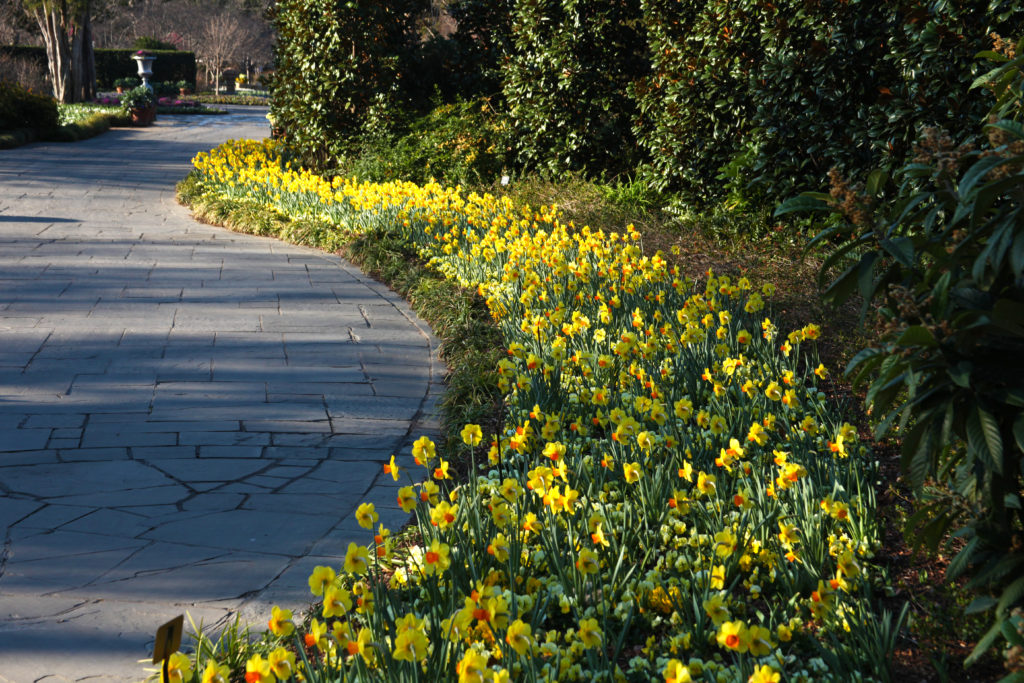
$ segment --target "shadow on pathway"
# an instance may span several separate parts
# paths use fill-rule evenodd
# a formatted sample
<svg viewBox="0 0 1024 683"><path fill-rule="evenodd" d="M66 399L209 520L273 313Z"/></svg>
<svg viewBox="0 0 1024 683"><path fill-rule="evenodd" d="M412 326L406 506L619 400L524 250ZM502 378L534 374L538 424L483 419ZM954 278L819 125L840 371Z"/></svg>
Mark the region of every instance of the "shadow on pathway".
<svg viewBox="0 0 1024 683"><path fill-rule="evenodd" d="M375 503L384 524L398 527L406 518L395 503L395 486L380 465L422 433L437 433L434 407L443 375L435 339L401 299L338 257L264 238L241 235L196 223L173 200L174 184L187 173L192 155L230 138L261 137L267 133L263 111L199 119L163 117L153 129L119 130L76 144L36 144L0 153L0 529L4 530L0 570L0 681L140 681L157 625L187 610L198 621L224 623L234 612L262 624L272 603L302 608L309 600L306 578L315 564L338 564L349 542L368 540L351 515L364 499Z"/></svg>

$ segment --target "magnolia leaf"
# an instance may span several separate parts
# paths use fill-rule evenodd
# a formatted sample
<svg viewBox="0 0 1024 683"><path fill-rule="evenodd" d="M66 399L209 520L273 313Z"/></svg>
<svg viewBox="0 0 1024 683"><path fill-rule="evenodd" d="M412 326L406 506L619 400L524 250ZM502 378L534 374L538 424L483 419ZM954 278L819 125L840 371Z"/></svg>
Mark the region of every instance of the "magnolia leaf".
<svg viewBox="0 0 1024 683"><path fill-rule="evenodd" d="M936 347L938 344L933 334L927 327L920 325L914 325L906 329L895 342L899 346L917 346Z"/></svg>
<svg viewBox="0 0 1024 683"><path fill-rule="evenodd" d="M983 157L972 165L964 174L960 181L958 189L962 197L966 196L973 188L976 183L987 175L991 170L1000 165L1007 163L1007 159L998 155Z"/></svg>
<svg viewBox="0 0 1024 683"><path fill-rule="evenodd" d="M829 196L818 193L804 193L785 201L775 209L773 216L776 217L789 213L807 211L816 211L827 212L832 210L824 198Z"/></svg>
<svg viewBox="0 0 1024 683"><path fill-rule="evenodd" d="M1024 454L1024 414L1020 414L1017 418L1013 426L1013 432L1017 447ZM1024 459L1022 459L1022 463L1024 463Z"/></svg>
<svg viewBox="0 0 1024 683"><path fill-rule="evenodd" d="M956 366L952 366L947 369L947 373L956 385L966 389L970 387L970 376L973 365L968 361L961 361Z"/></svg>
<svg viewBox="0 0 1024 683"><path fill-rule="evenodd" d="M986 184L979 189L976 195L971 221L972 227L976 228L981 225L995 203L1001 197L1024 185L1024 176L1018 174L1002 180ZM1000 266L997 259L993 264L996 269Z"/></svg>
<svg viewBox="0 0 1024 683"><path fill-rule="evenodd" d="M891 240L883 239L878 243L899 262L906 267L911 267L914 262L914 245L912 240L907 237L898 237Z"/></svg>
<svg viewBox="0 0 1024 683"><path fill-rule="evenodd" d="M881 169L873 169L868 175L866 182L866 192L873 197L877 197L888 182L890 178L888 173Z"/></svg>
<svg viewBox="0 0 1024 683"><path fill-rule="evenodd" d="M946 573L947 578L951 579L955 579L962 575L971 563L976 550L981 543L981 539L975 535L951 561L947 568ZM953 514L952 511L947 511L946 514Z"/></svg>
<svg viewBox="0 0 1024 683"><path fill-rule="evenodd" d="M860 261L849 267L824 290L822 297L825 301L832 302L836 304L840 304L844 302L852 295L856 288L858 281L857 276L860 266Z"/></svg>
<svg viewBox="0 0 1024 683"><path fill-rule="evenodd" d="M1019 278L1024 272L1024 231L1021 231L1016 234L1010 253L1010 259L1011 267L1015 276Z"/></svg>
<svg viewBox="0 0 1024 683"><path fill-rule="evenodd" d="M864 299L864 306L865 310L869 307L869 302L873 299L878 283L873 280L875 262L879 259L879 255L875 252L868 252L863 255L857 266L857 275L858 289L860 294Z"/></svg>
<svg viewBox="0 0 1024 683"><path fill-rule="evenodd" d="M966 422L966 428L969 446L972 452L983 461L986 467L997 474L1002 474L1002 442L998 425L992 415L980 407L976 407L968 415Z"/></svg>
<svg viewBox="0 0 1024 683"><path fill-rule="evenodd" d="M972 665L974 663L987 652L1001 632L1001 624L997 622L996 624L992 626L978 642L974 649L964 663L965 667Z"/></svg>
<svg viewBox="0 0 1024 683"><path fill-rule="evenodd" d="M993 307L991 317L993 324L1011 333L1024 336L1024 303L1019 302L1007 299L998 299Z"/></svg>
<svg viewBox="0 0 1024 683"><path fill-rule="evenodd" d="M979 52L974 55L974 58L978 60L985 59L991 61L1000 63L1008 61L1009 58L998 52L991 50L985 50Z"/></svg>
<svg viewBox="0 0 1024 683"><path fill-rule="evenodd" d="M1003 130L1018 138L1024 138L1024 124L1010 119L1001 119L984 126L984 130L988 131L988 129L993 128Z"/></svg>
<svg viewBox="0 0 1024 683"><path fill-rule="evenodd" d="M964 614L972 614L985 611L992 608L999 601L995 598L990 596L978 596L964 609Z"/></svg>
<svg viewBox="0 0 1024 683"><path fill-rule="evenodd" d="M1002 591L997 607L997 615L1003 615L1007 609L1015 605L1024 598L1024 576L1020 576Z"/></svg>

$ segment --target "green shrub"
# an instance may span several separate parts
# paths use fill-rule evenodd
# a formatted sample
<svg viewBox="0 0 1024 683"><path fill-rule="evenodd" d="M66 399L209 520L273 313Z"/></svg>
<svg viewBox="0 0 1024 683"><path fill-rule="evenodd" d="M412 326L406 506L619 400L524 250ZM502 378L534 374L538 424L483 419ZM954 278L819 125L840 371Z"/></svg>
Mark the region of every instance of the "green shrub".
<svg viewBox="0 0 1024 683"><path fill-rule="evenodd" d="M504 74L503 92L509 108L518 160L523 166L554 171L583 170L595 175L605 171L614 174L633 168L636 147L631 128L636 109L627 92L628 85L649 69L639 0L610 3L597 0L521 0L515 4L512 16L513 49Z"/></svg>
<svg viewBox="0 0 1024 683"><path fill-rule="evenodd" d="M0 45L0 53L13 58L22 59L34 62L44 69L47 69L47 60L45 48L41 46L15 45Z"/></svg>
<svg viewBox="0 0 1024 683"><path fill-rule="evenodd" d="M149 89L141 85L122 94L120 102L121 108L124 112L128 112L133 109L144 109L154 104L154 95Z"/></svg>
<svg viewBox="0 0 1024 683"><path fill-rule="evenodd" d="M0 81L0 130L11 130L23 128L46 130L57 127L59 118L57 104L53 98L33 93L17 84Z"/></svg>
<svg viewBox="0 0 1024 683"><path fill-rule="evenodd" d="M434 178L448 185L488 184L497 180L505 166L507 156L500 143L505 137L504 122L490 107L485 99L441 105L413 121L404 135L371 137L365 141L362 150L344 165L344 171L361 179L375 181L402 180L421 183Z"/></svg>
<svg viewBox="0 0 1024 683"><path fill-rule="evenodd" d="M64 125L52 130L46 137L47 141L62 142L75 142L97 136L109 130L115 117L110 114L100 113L93 113L87 117L75 122Z"/></svg>
<svg viewBox="0 0 1024 683"><path fill-rule="evenodd" d="M418 42L415 20L430 4L424 0L390 0L386 2L323 0L283 0L274 6L271 15L278 37L275 53L275 86L272 92L272 114L289 144L304 163L318 168L333 164L354 147L354 137L365 129L368 116L385 125L396 113L402 100L405 77L401 67L408 53Z"/></svg>
<svg viewBox="0 0 1024 683"><path fill-rule="evenodd" d="M36 130L32 129L15 129L11 130L0 131L0 149L9 149L17 147L33 142L38 139L38 134Z"/></svg>
<svg viewBox="0 0 1024 683"><path fill-rule="evenodd" d="M140 79L136 77L124 77L120 78L114 79L113 83L113 87L117 88L119 87L128 90L139 86L141 83Z"/></svg>
<svg viewBox="0 0 1024 683"><path fill-rule="evenodd" d="M748 16L742 3L711 5L701 0L644 0L642 4L652 63L651 74L633 84L632 92L640 111L635 130L639 144L649 152L650 160L647 174L655 185L663 189L683 190L696 197L705 198L716 194L715 173L738 153L745 141L753 106L746 83L760 40L761 22Z"/></svg>
<svg viewBox="0 0 1024 683"><path fill-rule="evenodd" d="M982 81L994 85L999 102L980 142L962 143L934 128L925 132L912 163L897 172L898 188L887 194L885 172L873 172L863 188L849 185L835 174L830 195L808 195L783 204L778 213L811 207L833 212L834 225L816 236L815 243L840 243L821 273L826 281L837 263L847 266L825 292L835 302L860 294L866 313L871 303L880 304L879 315L885 329L877 346L862 350L847 366L856 383L868 381L867 402L878 421L877 436L896 431L902 440L902 462L915 486L934 479L943 486L909 522L918 539L935 547L955 524L964 524L955 534L967 541L948 568L949 577L970 576L968 587L979 593L968 612L994 609L996 624L978 644L969 662L984 653L1001 634L1013 608L1024 603L1024 139L1021 55Z"/></svg>
<svg viewBox="0 0 1024 683"><path fill-rule="evenodd" d="M944 126L956 135L968 134L986 108L975 99L959 95L957 86L975 75L974 54L988 46L991 32L1003 32L1024 22L1024 8L1010 0L975 3L935 2L905 5L879 0L783 0L773 3L750 0L713 4L697 0L644 0L643 9L653 63L652 73L632 87L641 112L634 132L651 159L648 174L653 182L700 200L713 200L740 189L752 198L785 196L797 188L823 189L830 168L858 176L876 167L897 168L905 162L916 133L923 126Z"/></svg>

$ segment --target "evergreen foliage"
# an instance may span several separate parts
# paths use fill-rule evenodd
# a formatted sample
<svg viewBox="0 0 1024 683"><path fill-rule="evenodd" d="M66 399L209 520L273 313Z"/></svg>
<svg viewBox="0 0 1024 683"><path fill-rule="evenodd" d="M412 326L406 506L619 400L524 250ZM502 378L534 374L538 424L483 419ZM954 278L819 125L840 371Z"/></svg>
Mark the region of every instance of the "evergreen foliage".
<svg viewBox="0 0 1024 683"><path fill-rule="evenodd" d="M631 129L635 106L626 89L647 70L646 41L639 0L518 0L512 12L513 50L504 73L503 91L508 105L519 162L524 166L552 171L583 170L593 174L628 171L635 161L636 146Z"/></svg>
<svg viewBox="0 0 1024 683"><path fill-rule="evenodd" d="M973 131L986 106L959 86L976 76L975 54L991 45L991 33L1010 33L1024 24L1024 9L1009 0L972 3L937 2L900 4L879 0L826 0L810 3L803 0L715 2L699 0L644 0L643 9L653 63L652 73L633 89L642 114L636 128L637 139L651 156L647 176L658 188L680 190L693 199L712 200L737 187L747 196L780 197L797 190L824 188L829 168L860 174L876 167L897 168L905 162L918 131L924 126L941 126L959 136Z"/></svg>
<svg viewBox="0 0 1024 683"><path fill-rule="evenodd" d="M367 129L367 122L388 128L404 97L404 89L408 87L405 68L410 50L417 45L416 19L428 4L423 0L354 1L324 0L283 0L275 5L271 14L278 36L272 106L272 115L295 153L307 164L323 167L337 162L346 150L352 148L354 136Z"/></svg>

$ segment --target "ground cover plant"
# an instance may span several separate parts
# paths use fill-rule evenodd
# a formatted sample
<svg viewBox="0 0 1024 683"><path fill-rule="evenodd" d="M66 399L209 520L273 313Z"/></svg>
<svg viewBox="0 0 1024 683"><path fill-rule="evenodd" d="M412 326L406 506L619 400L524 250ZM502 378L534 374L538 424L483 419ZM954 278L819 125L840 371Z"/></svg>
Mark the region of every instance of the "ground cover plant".
<svg viewBox="0 0 1024 683"><path fill-rule="evenodd" d="M306 680L443 678L447 679L706 680L884 680L896 630L892 615L873 613L871 593L880 578L870 559L877 546L871 457L818 386L828 371L814 358L817 325L781 332L764 313L766 293L745 280L714 276L697 285L659 256L644 256L635 228L613 234L565 225L552 208L531 210L485 195L467 195L435 185L360 183L289 169L274 143L232 143L196 159L200 191L252 203L317 225L305 240L331 249L358 235L398 235L438 272L483 296L508 349L495 371L506 398L506 427L492 436L469 424L460 431L472 467L464 484L447 487L449 463L426 438L416 442L413 466L400 458L391 468L396 478L412 473L397 502L418 517L416 542L398 549L389 530L376 528L373 508L361 508L368 543L351 545L343 566L317 569L310 583L324 610L306 625L275 608L270 629L288 641L300 633L295 649L271 649L247 662L249 674L288 679L301 664Z"/></svg>
<svg viewBox="0 0 1024 683"><path fill-rule="evenodd" d="M165 114L189 114L212 115L227 114L226 110L207 106L201 103L193 97L162 96L156 98L157 112ZM101 96L95 100L93 104L65 105L67 111L76 116L83 111L106 112L115 112L122 108L122 102L132 91L125 94Z"/></svg>
<svg viewBox="0 0 1024 683"><path fill-rule="evenodd" d="M268 98L254 95L197 94L188 97L202 104L222 104L239 105L266 106L269 102Z"/></svg>
<svg viewBox="0 0 1024 683"><path fill-rule="evenodd" d="M63 142L72 142L93 137L107 131L111 126L124 125L128 123L118 110L96 105L66 104L57 102L51 98L29 92L17 85L0 83L0 100L3 104L0 108L0 148L9 148L40 140Z"/></svg>

